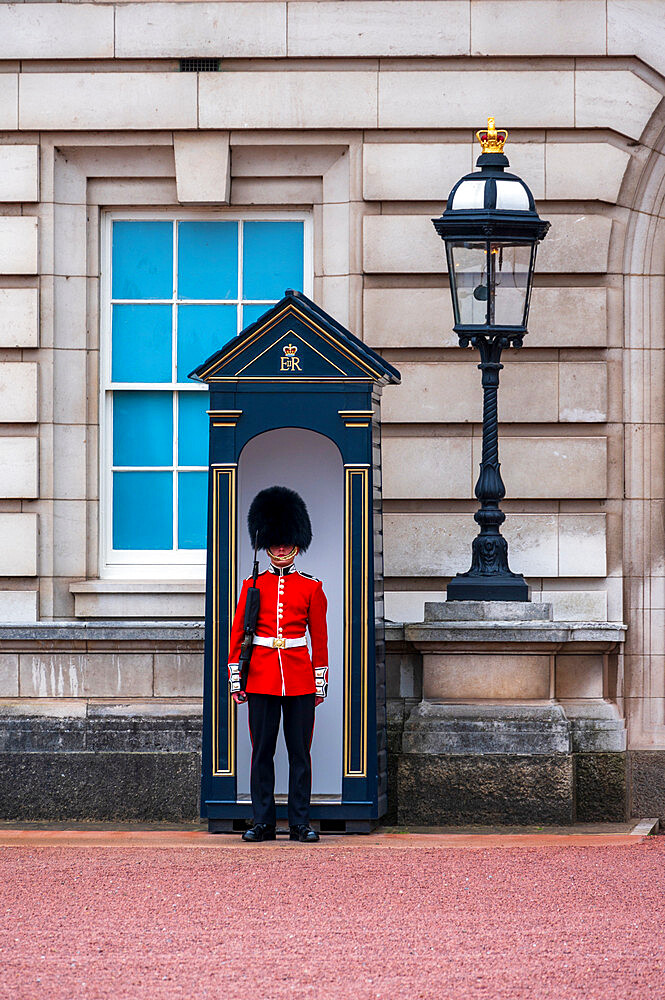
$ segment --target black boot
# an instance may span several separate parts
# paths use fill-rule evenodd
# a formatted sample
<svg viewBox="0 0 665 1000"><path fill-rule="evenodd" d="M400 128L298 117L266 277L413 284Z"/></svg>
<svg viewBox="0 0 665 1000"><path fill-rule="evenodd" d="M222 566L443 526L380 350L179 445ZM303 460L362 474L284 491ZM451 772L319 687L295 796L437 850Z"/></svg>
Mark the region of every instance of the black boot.
<svg viewBox="0 0 665 1000"><path fill-rule="evenodd" d="M308 825L306 824L296 826L290 826L290 841L298 841L302 843L314 843L320 840L319 834Z"/></svg>
<svg viewBox="0 0 665 1000"><path fill-rule="evenodd" d="M258 842L276 840L276 830L274 825L257 823L243 833L242 840L246 842L256 843Z"/></svg>

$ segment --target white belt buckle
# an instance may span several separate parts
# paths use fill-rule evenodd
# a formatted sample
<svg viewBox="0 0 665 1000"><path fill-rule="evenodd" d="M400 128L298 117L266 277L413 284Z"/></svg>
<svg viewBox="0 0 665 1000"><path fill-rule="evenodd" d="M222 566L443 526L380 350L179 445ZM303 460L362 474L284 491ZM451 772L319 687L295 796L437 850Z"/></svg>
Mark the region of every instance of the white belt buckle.
<svg viewBox="0 0 665 1000"><path fill-rule="evenodd" d="M282 649L286 648L286 640L283 638L273 638L272 643L272 648L277 649Z"/></svg>

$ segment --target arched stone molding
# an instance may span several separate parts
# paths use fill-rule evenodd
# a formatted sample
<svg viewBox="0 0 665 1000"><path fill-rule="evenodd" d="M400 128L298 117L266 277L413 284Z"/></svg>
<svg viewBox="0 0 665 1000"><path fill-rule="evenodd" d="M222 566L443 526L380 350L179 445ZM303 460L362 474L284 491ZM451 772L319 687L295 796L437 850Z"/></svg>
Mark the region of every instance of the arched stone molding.
<svg viewBox="0 0 665 1000"><path fill-rule="evenodd" d="M635 158L621 191L634 187L627 221L623 268L624 300L623 391L625 450L624 470L623 563L625 604L629 627L624 658L624 681L617 693L623 703L628 727L629 749L665 749L665 128L665 111L661 103L642 138L643 153Z"/></svg>

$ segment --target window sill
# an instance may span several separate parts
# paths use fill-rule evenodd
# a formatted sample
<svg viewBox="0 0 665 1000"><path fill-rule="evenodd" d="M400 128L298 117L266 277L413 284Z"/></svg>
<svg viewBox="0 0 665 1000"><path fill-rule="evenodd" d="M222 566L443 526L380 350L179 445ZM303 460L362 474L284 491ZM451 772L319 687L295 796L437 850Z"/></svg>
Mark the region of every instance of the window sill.
<svg viewBox="0 0 665 1000"><path fill-rule="evenodd" d="M203 619L205 612L205 584L204 580L164 581L91 580L72 583L69 589L74 598L76 618L101 618L105 619L124 618L151 620L166 618L171 620L184 619L188 620Z"/></svg>

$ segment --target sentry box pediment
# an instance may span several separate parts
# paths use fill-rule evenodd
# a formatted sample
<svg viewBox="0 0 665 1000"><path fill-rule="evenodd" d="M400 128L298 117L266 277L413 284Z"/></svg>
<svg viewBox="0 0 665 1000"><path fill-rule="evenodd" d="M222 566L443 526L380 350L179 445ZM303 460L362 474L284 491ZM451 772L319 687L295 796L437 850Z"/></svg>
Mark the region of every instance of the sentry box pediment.
<svg viewBox="0 0 665 1000"><path fill-rule="evenodd" d="M210 383L216 383L240 380L246 381L287 380L294 383L307 383L312 381L369 380L382 384L400 381L399 372L300 292L288 290L284 298L232 341L192 372L189 377Z"/></svg>
<svg viewBox="0 0 665 1000"><path fill-rule="evenodd" d="M386 805L380 411L382 386L400 383L399 372L300 292L288 291L283 299L197 368L190 377L209 384L210 450L202 782L202 811L212 830L233 829L250 819L249 782L250 748L245 707L237 708L229 697L226 668L230 627L242 579L250 574L252 559L245 523L249 504L258 490L277 483L297 490L306 501L313 524L313 546L296 561L300 570L322 579L329 603L330 696L317 711L313 745L312 821L330 829L366 829L385 812ZM287 768L283 750L275 762L278 817L286 817Z"/></svg>

